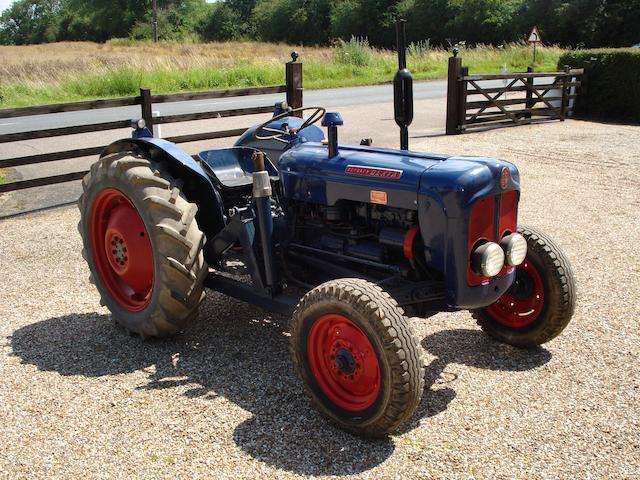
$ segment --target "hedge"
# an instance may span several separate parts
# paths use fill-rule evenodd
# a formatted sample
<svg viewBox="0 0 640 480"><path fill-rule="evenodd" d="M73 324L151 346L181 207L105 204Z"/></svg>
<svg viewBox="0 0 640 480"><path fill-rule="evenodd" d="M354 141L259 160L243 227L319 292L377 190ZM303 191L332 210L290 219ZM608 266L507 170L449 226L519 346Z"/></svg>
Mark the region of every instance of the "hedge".
<svg viewBox="0 0 640 480"><path fill-rule="evenodd" d="M587 85L585 93L578 96L576 107L576 116L622 121L640 122L640 49L629 49L612 49L578 50L565 53L559 58L559 70L565 65L569 65L573 68L587 67ZM591 62L590 66L584 62Z"/></svg>

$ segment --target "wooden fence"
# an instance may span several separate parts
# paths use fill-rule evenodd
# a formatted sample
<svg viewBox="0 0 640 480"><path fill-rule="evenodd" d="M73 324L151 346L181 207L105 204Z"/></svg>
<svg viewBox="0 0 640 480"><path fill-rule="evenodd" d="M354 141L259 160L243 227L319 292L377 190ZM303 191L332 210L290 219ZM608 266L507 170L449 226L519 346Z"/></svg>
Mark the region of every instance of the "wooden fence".
<svg viewBox="0 0 640 480"><path fill-rule="evenodd" d="M292 54L293 60L285 64L286 85L163 95L153 95L148 88L140 88L140 96L79 102L0 110L0 119L23 117L28 116L139 105L141 109L140 117L145 119L147 125L152 131L153 125L267 113L273 112L273 105L269 105L235 109L217 110L186 114L168 115L152 117L153 105L171 102L285 93L288 104L293 108L303 107L303 92L302 63L297 61L297 53ZM117 121L5 134L0 135L0 144L92 132L111 130L130 127L130 119ZM84 148L4 159L0 159L0 168L5 168L99 155L106 145ZM0 185L0 193L66 182L81 179L87 172L87 170L70 173L11 182ZM247 128L234 129L169 137L164 139L176 143L182 143L236 136L241 135Z"/></svg>
<svg viewBox="0 0 640 480"><path fill-rule="evenodd" d="M578 89L583 83L584 69L572 70L567 66L562 72L534 72L533 68L529 66L527 73L518 73L491 75L469 75L468 67L462 67L462 58L454 56L449 58L446 135L460 134L473 129L529 124L534 121L549 120L564 120L570 113L576 98ZM495 86L496 80L502 81L504 86Z"/></svg>

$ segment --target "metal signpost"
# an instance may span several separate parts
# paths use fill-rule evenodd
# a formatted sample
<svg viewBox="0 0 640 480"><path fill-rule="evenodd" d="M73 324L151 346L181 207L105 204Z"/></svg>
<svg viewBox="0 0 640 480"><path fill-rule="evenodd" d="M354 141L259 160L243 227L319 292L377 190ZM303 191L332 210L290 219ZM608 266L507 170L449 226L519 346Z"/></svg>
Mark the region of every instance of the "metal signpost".
<svg viewBox="0 0 640 480"><path fill-rule="evenodd" d="M531 44L533 44L533 63L535 66L536 54L536 46L538 43L542 43L542 39L538 30L537 26L534 26L530 34L529 35L527 42Z"/></svg>

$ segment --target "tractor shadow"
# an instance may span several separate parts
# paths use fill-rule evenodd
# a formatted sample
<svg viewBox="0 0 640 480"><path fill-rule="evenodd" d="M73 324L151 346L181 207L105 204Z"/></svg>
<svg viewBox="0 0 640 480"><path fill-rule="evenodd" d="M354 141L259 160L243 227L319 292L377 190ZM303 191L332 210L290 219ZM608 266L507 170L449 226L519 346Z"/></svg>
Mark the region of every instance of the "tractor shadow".
<svg viewBox="0 0 640 480"><path fill-rule="evenodd" d="M238 446L257 460L300 475L353 475L372 469L390 457L396 448L392 439L372 441L353 436L333 426L320 416L307 400L293 370L288 351L287 318L267 315L262 311L217 294L210 294L197 321L183 334L170 339L142 341L137 337L132 337L113 324L110 315L78 314L44 320L16 330L10 338L13 355L43 371L53 371L62 375L96 377L124 374L146 369L149 381L140 390L173 389L190 398L225 398L251 413L252 417L238 425L232 436ZM444 411L455 395L445 368L452 363L462 363L486 368L506 370L524 370L538 366L549 360L550 355L545 349L521 354L486 338L484 334L474 330L452 330L439 332L424 339L423 346L435 359L427 368L427 379L424 398L414 419L403 429L407 431L418 427L420 420Z"/></svg>
<svg viewBox="0 0 640 480"><path fill-rule="evenodd" d="M459 378L449 367L453 365L462 365L480 369L515 372L535 369L549 362L552 356L549 351L541 347L529 350L519 349L494 340L478 329L453 329L440 331L425 337L422 341L422 347L429 356L435 357L425 368L425 388L422 400L411 421L402 428L400 433L404 433L418 427L423 419L436 415L446 409L451 401L456 397L456 392L452 387Z"/></svg>

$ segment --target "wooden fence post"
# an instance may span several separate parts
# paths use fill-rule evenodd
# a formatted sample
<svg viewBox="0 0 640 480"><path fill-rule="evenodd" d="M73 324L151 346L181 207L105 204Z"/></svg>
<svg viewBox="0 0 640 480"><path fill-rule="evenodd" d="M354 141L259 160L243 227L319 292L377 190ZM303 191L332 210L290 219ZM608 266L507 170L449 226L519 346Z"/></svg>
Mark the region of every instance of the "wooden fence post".
<svg viewBox="0 0 640 480"><path fill-rule="evenodd" d="M458 114L457 129L459 134L463 132L462 128L466 122L467 96L467 81L462 78L468 76L469 72L469 67L462 67L460 73L460 77L458 81Z"/></svg>
<svg viewBox="0 0 640 480"><path fill-rule="evenodd" d="M533 100L533 96L534 78L528 78L526 82L527 83L526 100L525 108L528 110L525 114L525 119L532 119L532 114L531 110L534 106ZM527 69L527 73L534 73L534 67L530 66Z"/></svg>
<svg viewBox="0 0 640 480"><path fill-rule="evenodd" d="M561 116L560 120L565 121L568 104L568 84L570 73L570 68L567 64L564 67L564 74L562 84L562 99L561 112Z"/></svg>
<svg viewBox="0 0 640 480"><path fill-rule="evenodd" d="M581 78L581 82L578 96L575 103L574 112L578 109L577 114L583 117L588 117L589 113L589 109L590 83L594 65L597 60L595 57L591 57L590 60L584 61L583 66L583 74Z"/></svg>
<svg viewBox="0 0 640 480"><path fill-rule="evenodd" d="M292 61L286 63L286 96L288 105L293 109L302 108L303 106L303 86L302 63L297 61L299 56L298 52L294 51L291 54ZM302 113L296 113L295 115L302 118Z"/></svg>
<svg viewBox="0 0 640 480"><path fill-rule="evenodd" d="M141 105L141 109L142 117L146 122L146 126L149 130L149 131L153 132L153 125L152 104L152 100L151 93L150 89L146 88L140 88Z"/></svg>
<svg viewBox="0 0 640 480"><path fill-rule="evenodd" d="M459 81L462 74L462 59L458 57L454 52L454 56L449 58L448 71L447 104L446 133L448 135L453 135L461 133L459 128L460 124L460 94L459 89L461 85Z"/></svg>

